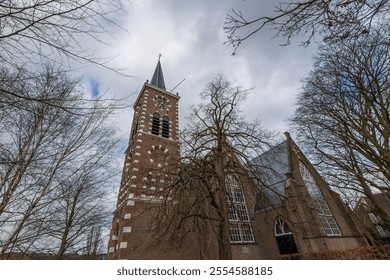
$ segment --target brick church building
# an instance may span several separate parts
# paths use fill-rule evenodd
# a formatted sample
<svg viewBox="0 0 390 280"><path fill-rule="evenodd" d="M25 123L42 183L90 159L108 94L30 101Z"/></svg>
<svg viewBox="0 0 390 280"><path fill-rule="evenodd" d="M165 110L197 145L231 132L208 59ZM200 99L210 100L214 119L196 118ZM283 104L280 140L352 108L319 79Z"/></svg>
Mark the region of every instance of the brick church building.
<svg viewBox="0 0 390 280"><path fill-rule="evenodd" d="M352 212L322 178L294 142L287 132L286 140L253 160L256 165L267 167L258 169L265 177L264 186L254 186L238 176L227 176L226 181L226 191L232 199L227 201L231 255L233 259L276 259L285 254L316 252L355 248L368 245L368 238L365 231L356 221ZM179 142L178 109L180 97L166 90L160 61L159 60L151 81L145 83L134 104L134 113L128 147L125 153L125 159L116 208L114 212L108 247L107 259L218 259L217 236L212 230L206 230L202 238L190 234L185 242L177 243L169 239L158 238L153 234L160 223L154 210L165 198L161 195L166 187L170 174L176 174L180 150Z"/></svg>

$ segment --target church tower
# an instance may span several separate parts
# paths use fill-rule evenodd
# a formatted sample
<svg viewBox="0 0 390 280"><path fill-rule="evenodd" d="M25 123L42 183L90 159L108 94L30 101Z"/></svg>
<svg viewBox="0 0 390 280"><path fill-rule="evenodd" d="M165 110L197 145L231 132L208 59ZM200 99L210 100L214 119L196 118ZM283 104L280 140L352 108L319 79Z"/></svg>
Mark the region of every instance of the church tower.
<svg viewBox="0 0 390 280"><path fill-rule="evenodd" d="M108 259L159 259L164 250L145 250L144 245L153 237L147 237L150 230L150 225L153 221L152 206L162 200L161 193L167 185L168 177L177 167L179 152L178 104L179 96L166 90L161 64L159 59L151 81L144 84L134 104L134 112L129 142L126 152L120 188L116 208L113 219L108 247Z"/></svg>

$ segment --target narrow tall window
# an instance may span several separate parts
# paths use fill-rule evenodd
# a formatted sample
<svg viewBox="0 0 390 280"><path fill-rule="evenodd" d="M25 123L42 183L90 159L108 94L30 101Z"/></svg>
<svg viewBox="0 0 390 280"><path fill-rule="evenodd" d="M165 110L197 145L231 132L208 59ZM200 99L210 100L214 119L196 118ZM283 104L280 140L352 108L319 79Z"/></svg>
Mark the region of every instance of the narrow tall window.
<svg viewBox="0 0 390 280"><path fill-rule="evenodd" d="M138 121L137 121L134 126L131 132L131 139L133 139L137 132L138 128Z"/></svg>
<svg viewBox="0 0 390 280"><path fill-rule="evenodd" d="M154 135L159 135L160 121L160 117L158 113L154 113L152 119L152 126L151 133Z"/></svg>
<svg viewBox="0 0 390 280"><path fill-rule="evenodd" d="M333 235L341 235L341 232L329 208L327 203L324 198L324 197L315 180L311 173L303 163L299 161L299 169L305 185L311 197L318 214L324 230L328 236Z"/></svg>
<svg viewBox="0 0 390 280"><path fill-rule="evenodd" d="M243 191L239 182L234 176L228 175L225 180L225 185L228 197L228 215L230 226L229 234L231 243L250 243L254 242L254 239L252 231L248 213Z"/></svg>
<svg viewBox="0 0 390 280"><path fill-rule="evenodd" d="M162 128L162 137L167 138L169 138L169 118L166 116L163 117Z"/></svg>

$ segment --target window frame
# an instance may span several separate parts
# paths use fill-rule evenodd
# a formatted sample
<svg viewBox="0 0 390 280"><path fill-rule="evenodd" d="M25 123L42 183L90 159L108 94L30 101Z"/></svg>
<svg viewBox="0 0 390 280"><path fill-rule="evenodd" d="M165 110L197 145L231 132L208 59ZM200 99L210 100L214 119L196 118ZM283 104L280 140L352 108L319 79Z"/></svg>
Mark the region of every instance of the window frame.
<svg viewBox="0 0 390 280"><path fill-rule="evenodd" d="M160 133L160 117L159 113L155 112L152 116L152 117L151 134L154 135L158 136Z"/></svg>
<svg viewBox="0 0 390 280"><path fill-rule="evenodd" d="M254 243L255 241L251 225L247 206L245 201L245 197L240 183L236 177L230 174L225 177L225 187L227 196L229 228L229 236L231 244L239 244Z"/></svg>
<svg viewBox="0 0 390 280"><path fill-rule="evenodd" d="M162 121L162 127L161 136L165 138L169 138L169 130L170 126L169 124L169 120L168 116L164 115Z"/></svg>
<svg viewBox="0 0 390 280"><path fill-rule="evenodd" d="M308 191L314 205L317 213L320 219L321 224L324 231L327 236L341 236L342 234L340 229L324 197L322 192L312 174L310 171L302 161L299 161L299 171L301 175L304 184Z"/></svg>

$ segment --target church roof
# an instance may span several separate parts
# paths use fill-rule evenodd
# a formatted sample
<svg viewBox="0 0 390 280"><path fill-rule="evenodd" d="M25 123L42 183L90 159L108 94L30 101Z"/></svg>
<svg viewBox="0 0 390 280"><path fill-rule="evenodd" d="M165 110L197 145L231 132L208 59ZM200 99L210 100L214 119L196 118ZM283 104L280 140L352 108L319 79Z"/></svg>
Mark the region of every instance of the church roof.
<svg viewBox="0 0 390 280"><path fill-rule="evenodd" d="M262 190L264 194L268 199L273 206L281 205L282 201L281 199L284 193L286 176L284 175L289 172L288 146L287 139L252 160L252 162L261 176L264 186L262 186Z"/></svg>
<svg viewBox="0 0 390 280"><path fill-rule="evenodd" d="M164 80L161 64L159 59L155 70L152 78L150 84L160 88L166 90Z"/></svg>

